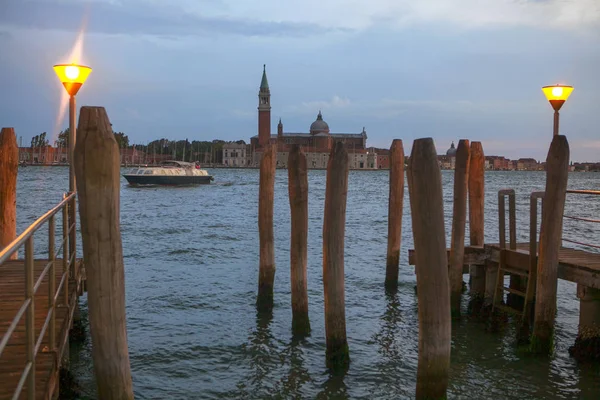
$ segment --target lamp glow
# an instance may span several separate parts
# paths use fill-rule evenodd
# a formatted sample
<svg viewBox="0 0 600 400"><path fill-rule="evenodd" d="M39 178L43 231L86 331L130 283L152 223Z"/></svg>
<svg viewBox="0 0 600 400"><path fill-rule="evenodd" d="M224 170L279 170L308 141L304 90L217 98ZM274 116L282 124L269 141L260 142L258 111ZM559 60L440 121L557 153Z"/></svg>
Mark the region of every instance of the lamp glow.
<svg viewBox="0 0 600 400"><path fill-rule="evenodd" d="M70 96L75 96L88 77L92 70L90 67L74 64L58 64L53 67L56 74Z"/></svg>
<svg viewBox="0 0 600 400"><path fill-rule="evenodd" d="M543 87L542 90L546 97L549 101L555 110L558 111L571 94L573 90L573 86L566 86L557 84L557 85Z"/></svg>

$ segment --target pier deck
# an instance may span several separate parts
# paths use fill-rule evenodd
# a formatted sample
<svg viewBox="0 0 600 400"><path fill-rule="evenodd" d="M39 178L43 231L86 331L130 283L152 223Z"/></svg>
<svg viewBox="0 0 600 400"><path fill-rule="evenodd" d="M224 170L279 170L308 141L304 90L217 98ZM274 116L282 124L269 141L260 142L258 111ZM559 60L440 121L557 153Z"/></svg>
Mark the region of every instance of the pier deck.
<svg viewBox="0 0 600 400"><path fill-rule="evenodd" d="M82 290L83 275L82 261L78 259L74 266L74 274L68 281L68 308L63 305L57 307L55 321L55 352L49 352L49 328L45 333L38 351L35 364L35 399L54 399L58 393L58 374L61 361L68 343L69 330L73 320L73 315L78 297ZM3 337L25 300L25 260L11 260L0 265L0 338ZM9 340L5 349L0 358L0 400L12 398L26 364L26 353L25 314L20 320L15 331ZM35 340L37 340L48 313L49 300L48 296L49 274L46 275L37 291L34 304L35 322ZM34 263L34 282L36 282L49 260L36 259ZM58 289L63 271L61 259L55 259L56 286ZM25 385L21 394L18 398L23 399L27 398L27 385ZM64 297L61 292L56 304L65 304Z"/></svg>
<svg viewBox="0 0 600 400"><path fill-rule="evenodd" d="M594 253L570 248L562 247L559 252L558 278L576 283L596 289L600 289L600 253ZM473 264L483 265L487 263L498 264L500 256L500 244L487 244L483 247L469 246L465 246L465 255L464 260L465 268L465 273L468 273L468 265ZM528 271L529 259L529 243L518 243L515 250L506 249L506 260L507 266L524 271ZM415 253L413 249L409 249L409 265L415 265ZM448 248L448 257L450 252Z"/></svg>

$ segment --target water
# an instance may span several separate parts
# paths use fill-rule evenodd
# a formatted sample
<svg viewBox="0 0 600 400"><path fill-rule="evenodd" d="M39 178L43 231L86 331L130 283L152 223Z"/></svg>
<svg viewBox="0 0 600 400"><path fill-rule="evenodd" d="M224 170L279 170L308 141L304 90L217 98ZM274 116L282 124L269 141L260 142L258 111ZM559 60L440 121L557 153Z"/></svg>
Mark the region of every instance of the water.
<svg viewBox="0 0 600 400"><path fill-rule="evenodd" d="M312 335L303 341L292 340L289 270L289 204L287 194L287 171L277 170L275 197L275 228L276 250L275 306L272 318L258 318L254 307L258 272L258 245L257 222L258 171L217 169L214 185L176 188L131 188L122 178L121 223L126 273L128 336L135 395L139 399L242 398L364 398L393 399L414 397L417 365L418 327L414 268L408 265L407 250L413 246L407 189L405 193L400 285L396 296L385 296L383 286L386 252L388 171L350 171L345 248L347 332L352 366L345 376L332 376L326 371L322 275L322 224L326 171L309 171L309 233L308 288ZM485 324L464 319L453 327L449 398L506 399L600 399L600 366L579 365L567 354L576 337L579 308L575 284L559 281L558 309L555 354L548 358L530 357L517 350L513 326L498 334L485 332ZM18 225L20 231L58 201L69 182L66 168L31 167L18 170ZM486 242L497 241L497 191L501 188L514 188L517 193L518 240L528 241L529 192L544 189L544 172L487 172L486 177ZM90 340L72 353L72 369L81 384L84 398L96 398L91 358ZM598 198L568 195L566 214L597 218L600 213ZM600 228L565 221L565 237L582 238L599 244ZM600 189L600 173L574 173L569 175L569 188ZM447 242L450 238L452 183L452 172L443 171ZM85 295L82 299L83 314L87 313Z"/></svg>

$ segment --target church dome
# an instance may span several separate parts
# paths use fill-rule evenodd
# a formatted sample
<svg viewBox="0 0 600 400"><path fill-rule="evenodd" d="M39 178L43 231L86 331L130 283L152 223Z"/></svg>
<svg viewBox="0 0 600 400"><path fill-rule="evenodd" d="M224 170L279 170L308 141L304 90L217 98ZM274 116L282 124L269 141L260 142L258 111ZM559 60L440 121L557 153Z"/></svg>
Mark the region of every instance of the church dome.
<svg viewBox="0 0 600 400"><path fill-rule="evenodd" d="M320 110L317 117L317 119L311 124L310 129L310 134L315 135L315 134L324 133L328 134L329 132L329 127L327 123L323 120L322 115Z"/></svg>
<svg viewBox="0 0 600 400"><path fill-rule="evenodd" d="M449 156L455 157L457 151L455 147L454 142L452 142L451 145L451 147L447 150L446 155Z"/></svg>

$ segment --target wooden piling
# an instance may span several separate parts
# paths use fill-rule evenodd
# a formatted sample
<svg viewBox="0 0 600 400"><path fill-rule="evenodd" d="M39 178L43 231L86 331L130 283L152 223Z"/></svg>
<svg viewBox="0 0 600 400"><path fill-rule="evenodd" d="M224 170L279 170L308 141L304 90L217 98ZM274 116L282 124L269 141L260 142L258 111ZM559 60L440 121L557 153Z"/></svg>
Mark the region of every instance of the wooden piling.
<svg viewBox="0 0 600 400"><path fill-rule="evenodd" d="M348 368L350 360L346 334L345 308L344 267L344 239L349 166L348 155L342 142L336 142L332 148L328 162L323 230L323 271L326 339L326 351L327 367L338 370Z"/></svg>
<svg viewBox="0 0 600 400"><path fill-rule="evenodd" d="M578 284L577 287L577 296L580 300L580 309L578 333L574 346L569 348L569 353L579 361L600 361L600 289L593 288Z"/></svg>
<svg viewBox="0 0 600 400"><path fill-rule="evenodd" d="M132 383L127 341L125 302L125 283L122 244L120 228L120 174L119 149L113 134L107 114L103 107L82 107L80 113L78 131L74 163L78 195L83 249L87 278L89 317L93 360L99 399L133 399Z"/></svg>
<svg viewBox="0 0 600 400"><path fill-rule="evenodd" d="M390 150L389 198L388 211L388 232L387 255L385 286L387 290L396 290L398 285L400 249L401 245L401 234L403 211L404 185L404 152L402 140L396 138L392 143Z"/></svg>
<svg viewBox="0 0 600 400"><path fill-rule="evenodd" d="M308 225L308 185L306 156L299 145L294 145L289 153L288 160L288 182L291 219L291 232L290 255L292 311L292 330L295 335L307 335L310 331L310 326L308 312L307 275L307 247Z"/></svg>
<svg viewBox="0 0 600 400"><path fill-rule="evenodd" d="M481 142L471 142L470 151L470 157L468 178L469 210L469 220L470 246L484 246L484 226L485 178L485 158ZM486 280L485 282L486 273L484 265L471 265L469 269L470 277L470 290L471 304L470 308L472 312L478 313L483 302Z"/></svg>
<svg viewBox="0 0 600 400"><path fill-rule="evenodd" d="M446 397L450 359L451 322L450 301L450 293L444 223L443 201L441 175L434 143L431 138L414 140L412 149L408 174L411 210L416 262L419 328L419 358L418 362L416 399L438 399Z"/></svg>
<svg viewBox="0 0 600 400"><path fill-rule="evenodd" d="M18 148L15 134L13 128L2 128L0 132L0 249L2 249L10 244L16 237L16 192L19 157ZM17 258L16 252L11 257L12 260Z"/></svg>
<svg viewBox="0 0 600 400"><path fill-rule="evenodd" d="M470 154L469 141L465 139L460 139L457 149L455 163L453 206L453 217L451 243L449 276L451 295L451 313L454 318L460 318L461 297L463 285L463 276L464 254L466 220L468 187L469 165Z"/></svg>
<svg viewBox="0 0 600 400"><path fill-rule="evenodd" d="M531 344L531 351L538 353L551 353L553 346L554 325L556 312L559 251L562 243L562 225L568 176L569 152L568 141L564 135L558 135L553 138L548 154L546 165L546 185L542 210L542 218L537 271L536 301L534 326Z"/></svg>
<svg viewBox="0 0 600 400"><path fill-rule="evenodd" d="M275 144L269 144L264 147L262 158L260 163L259 196L258 224L259 230L260 251L259 260L259 280L258 285L257 308L260 311L268 311L273 309L273 291L275 272L274 237L273 226L274 198L274 190L276 167L277 148Z"/></svg>

